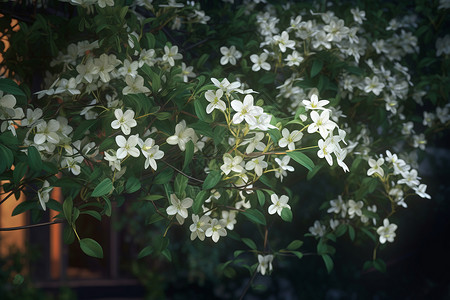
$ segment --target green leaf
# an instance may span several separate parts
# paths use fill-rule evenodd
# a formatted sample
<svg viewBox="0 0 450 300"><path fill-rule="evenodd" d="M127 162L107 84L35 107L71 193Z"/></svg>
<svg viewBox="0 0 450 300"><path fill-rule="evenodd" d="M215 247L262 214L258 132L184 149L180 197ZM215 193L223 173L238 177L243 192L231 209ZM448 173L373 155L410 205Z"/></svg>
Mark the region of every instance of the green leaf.
<svg viewBox="0 0 450 300"><path fill-rule="evenodd" d="M12 150L7 147L1 144L0 145L0 159L3 161L4 165L4 169L2 170L0 169L1 172L5 171L3 170L6 169L10 169L14 162L14 156Z"/></svg>
<svg viewBox="0 0 450 300"><path fill-rule="evenodd" d="M216 126L213 131L213 139L215 144L217 145L221 144L224 139L225 135L226 135L227 129L226 127L218 126Z"/></svg>
<svg viewBox="0 0 450 300"><path fill-rule="evenodd" d="M63 212L63 208L61 203L53 199L48 199L50 200L46 203L46 207L52 210L60 212Z"/></svg>
<svg viewBox="0 0 450 300"><path fill-rule="evenodd" d="M28 161L30 168L34 171L39 172L42 170L43 166L42 160L38 150L35 147L31 146L29 147L28 148Z"/></svg>
<svg viewBox="0 0 450 300"><path fill-rule="evenodd" d="M8 78L0 78L0 90L4 92L5 95L8 94L16 95L26 97L26 95L19 87L16 82Z"/></svg>
<svg viewBox="0 0 450 300"><path fill-rule="evenodd" d="M63 212L65 217L69 224L73 223L72 222L73 203L73 201L71 197L67 197L64 201L63 206Z"/></svg>
<svg viewBox="0 0 450 300"><path fill-rule="evenodd" d="M209 191L203 190L199 192L195 198L192 208L192 210L194 214L198 214L205 200L207 199Z"/></svg>
<svg viewBox="0 0 450 300"><path fill-rule="evenodd" d="M105 201L105 205L104 210L105 215L110 216L111 216L112 212L112 208L111 201L106 196L102 196L102 197Z"/></svg>
<svg viewBox="0 0 450 300"><path fill-rule="evenodd" d="M262 208L264 205L266 200L264 192L260 190L258 190L256 191L257 195L258 201Z"/></svg>
<svg viewBox="0 0 450 300"><path fill-rule="evenodd" d="M374 234L367 229L363 227L360 228L362 232L363 232L370 238L375 242L377 241L377 239Z"/></svg>
<svg viewBox="0 0 450 300"><path fill-rule="evenodd" d="M310 73L310 77L312 78L319 74L322 69L323 65L323 61L321 60L314 60Z"/></svg>
<svg viewBox="0 0 450 300"><path fill-rule="evenodd" d="M110 193L113 189L113 184L111 180L112 179L106 178L100 182L95 188L91 195L91 197L98 197L106 195Z"/></svg>
<svg viewBox="0 0 450 300"><path fill-rule="evenodd" d="M254 223L264 225L266 225L266 221L264 215L259 210L255 209L247 209L246 211L241 213L242 214L248 218L248 219Z"/></svg>
<svg viewBox="0 0 450 300"><path fill-rule="evenodd" d="M192 160L194 153L194 145L192 141L190 139L186 144L185 155L183 167L183 170L186 170L187 167Z"/></svg>
<svg viewBox="0 0 450 300"><path fill-rule="evenodd" d="M199 119L206 122L209 121L210 121L208 116L206 112L206 107L203 102L201 98L197 98L194 102L194 106L195 112Z"/></svg>
<svg viewBox="0 0 450 300"><path fill-rule="evenodd" d="M127 182L126 183L126 189L127 193L133 193L141 189L141 184L138 178L137 178L133 176L133 177L128 178Z"/></svg>
<svg viewBox="0 0 450 300"><path fill-rule="evenodd" d="M174 182L174 186L175 194L180 198L184 198L183 194L187 193L186 192L186 188L188 183L188 178L185 176L181 174L177 174L177 175Z"/></svg>
<svg viewBox="0 0 450 300"><path fill-rule="evenodd" d="M302 259L303 255L304 254L298 251L291 251L291 253L292 253L298 257L300 259Z"/></svg>
<svg viewBox="0 0 450 300"><path fill-rule="evenodd" d="M343 235L343 233L344 235L347 229L347 224L341 224L336 228L335 233L335 235L338 237Z"/></svg>
<svg viewBox="0 0 450 300"><path fill-rule="evenodd" d="M303 241L299 240L295 240L293 241L287 246L287 250L295 250L299 248L303 245Z"/></svg>
<svg viewBox="0 0 450 300"><path fill-rule="evenodd" d="M89 256L99 258L103 258L103 250L100 244L94 240L89 238L84 238L79 241L80 245L81 248L84 253Z"/></svg>
<svg viewBox="0 0 450 300"><path fill-rule="evenodd" d="M99 212L92 210L85 210L87 211L82 211L81 214L85 214L89 215L93 217L99 221L101 221L101 216Z"/></svg>
<svg viewBox="0 0 450 300"><path fill-rule="evenodd" d="M257 249L257 247L254 241L248 238L243 238L241 239L250 249L255 250Z"/></svg>
<svg viewBox="0 0 450 300"><path fill-rule="evenodd" d="M168 183L172 177L174 172L172 168L167 168L157 175L154 180L154 184L155 184L159 185Z"/></svg>
<svg viewBox="0 0 450 300"><path fill-rule="evenodd" d="M373 267L377 270L383 273L387 272L386 271L386 264L383 260L378 258L379 259L374 260L373 263Z"/></svg>
<svg viewBox="0 0 450 300"><path fill-rule="evenodd" d="M371 261L366 261L363 266L363 270L367 270L373 267L373 262Z"/></svg>
<svg viewBox="0 0 450 300"><path fill-rule="evenodd" d="M288 222L292 222L293 215L291 209L290 209L286 207L285 206L282 210L281 214L281 218L285 221Z"/></svg>
<svg viewBox="0 0 450 300"><path fill-rule="evenodd" d="M221 172L222 171L216 170L215 171L211 171L207 176L202 186L204 190L211 189L215 187L220 181L222 177Z"/></svg>
<svg viewBox="0 0 450 300"><path fill-rule="evenodd" d="M147 195L149 196L145 196L142 200L155 201L160 199L165 198L165 196L159 195Z"/></svg>
<svg viewBox="0 0 450 300"><path fill-rule="evenodd" d="M308 172L307 176L307 180L311 180L318 172L323 166L323 163L322 163L318 165L315 165L313 169L312 170Z"/></svg>
<svg viewBox="0 0 450 300"><path fill-rule="evenodd" d="M147 43L148 49L153 49L155 46L155 37L150 33L146 33L145 36L147 40Z"/></svg>
<svg viewBox="0 0 450 300"><path fill-rule="evenodd" d="M315 166L313 162L309 157L304 154L300 152L287 152L287 155L292 158L298 163L305 167L306 168L311 172L314 167Z"/></svg>
<svg viewBox="0 0 450 300"><path fill-rule="evenodd" d="M72 244L75 239L75 235L73 230L72 227L68 226L64 226L63 229L63 240L65 244Z"/></svg>
<svg viewBox="0 0 450 300"><path fill-rule="evenodd" d="M149 217L146 221L146 223L147 225L155 223L160 221L166 218L163 217L163 216L157 213L155 213Z"/></svg>
<svg viewBox="0 0 450 300"><path fill-rule="evenodd" d="M190 125L189 127L195 130L196 133L204 135L209 137L213 137L214 134L210 124L206 122L200 120L196 122L191 124Z"/></svg>
<svg viewBox="0 0 450 300"><path fill-rule="evenodd" d="M80 123L74 131L72 139L74 141L78 140L83 138L87 130L88 130L93 126L95 125L98 120L96 119L92 120L87 120L80 122Z"/></svg>
<svg viewBox="0 0 450 300"><path fill-rule="evenodd" d="M322 258L324 262L327 269L328 273L332 273L331 272L334 266L334 264L330 256L326 254L322 255Z"/></svg>
<svg viewBox="0 0 450 300"><path fill-rule="evenodd" d="M170 251L168 250L170 249L164 249L161 253L170 263L172 260L172 256Z"/></svg>
<svg viewBox="0 0 450 300"><path fill-rule="evenodd" d="M243 250L235 250L233 254L234 258L236 258L241 254L246 252Z"/></svg>
<svg viewBox="0 0 450 300"><path fill-rule="evenodd" d="M17 185L18 185L23 177L24 177L27 170L27 163L23 162L19 162L21 163L16 164L13 173L13 182Z"/></svg>
<svg viewBox="0 0 450 300"><path fill-rule="evenodd" d="M355 236L355 232L354 228L350 225L348 227L349 236L352 242L353 240L354 242Z"/></svg>
<svg viewBox="0 0 450 300"><path fill-rule="evenodd" d="M34 201L25 201L20 203L13 209L12 216L18 215L31 209L38 209L40 206L38 202Z"/></svg>
<svg viewBox="0 0 450 300"><path fill-rule="evenodd" d="M141 250L138 255L138 259L140 259L149 255L152 253L153 253L153 248L151 246L147 246Z"/></svg>

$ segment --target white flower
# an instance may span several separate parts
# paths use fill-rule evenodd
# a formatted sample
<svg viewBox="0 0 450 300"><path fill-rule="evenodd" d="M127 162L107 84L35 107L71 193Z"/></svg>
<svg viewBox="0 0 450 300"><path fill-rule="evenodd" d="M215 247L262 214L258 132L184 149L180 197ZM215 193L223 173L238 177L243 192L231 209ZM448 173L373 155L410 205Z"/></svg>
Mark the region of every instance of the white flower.
<svg viewBox="0 0 450 300"><path fill-rule="evenodd" d="M185 127L187 126L185 120L183 120L175 126L175 133L174 135L167 138L167 143L171 145L176 145L177 143L181 151L185 151L186 143L190 140L194 141L193 142L197 139L194 129Z"/></svg>
<svg viewBox="0 0 450 300"><path fill-rule="evenodd" d="M340 224L339 220L330 219L330 228L333 230L335 230L338 226Z"/></svg>
<svg viewBox="0 0 450 300"><path fill-rule="evenodd" d="M223 157L224 163L220 168L227 176L231 171L233 171L237 173L242 173L244 170L241 164L243 160L244 159L240 156L236 156L233 158L230 154L226 153Z"/></svg>
<svg viewBox="0 0 450 300"><path fill-rule="evenodd" d="M347 165L345 164L344 159L346 158L347 154L347 149L336 149L335 148L334 153L336 156L337 161L338 165L342 168L344 172L349 172L349 169Z"/></svg>
<svg viewBox="0 0 450 300"><path fill-rule="evenodd" d="M337 126L335 122L329 120L329 110L325 110L319 115L316 111L312 110L310 115L311 119L312 119L313 123L309 125L307 129L308 133L313 133L319 131L320 135L325 139L328 135L330 131L331 131Z"/></svg>
<svg viewBox="0 0 450 300"><path fill-rule="evenodd" d="M293 172L294 170L294 168L293 167L288 165L290 161L290 157L286 155L280 160L279 158L275 158L275 160L278 164L279 166L282 170L287 171Z"/></svg>
<svg viewBox="0 0 450 300"><path fill-rule="evenodd" d="M266 131L270 129L276 129L277 127L271 124L270 124L272 116L268 114L263 112L263 113L255 117L256 119L256 123L254 124L248 124L250 125L249 128L250 130L254 130L258 129L262 131Z"/></svg>
<svg viewBox="0 0 450 300"><path fill-rule="evenodd" d="M418 148L422 149L420 150L425 150L425 147L427 143L426 138L425 140L425 136L423 133L419 135L413 135L413 147Z"/></svg>
<svg viewBox="0 0 450 300"><path fill-rule="evenodd" d="M209 225L209 223L211 219L208 215L203 215L200 219L198 215L193 214L192 217L193 224L190 225L191 236L190 237L191 240L195 240L198 237L202 242L205 238L205 232Z"/></svg>
<svg viewBox="0 0 450 300"><path fill-rule="evenodd" d="M299 66L300 64L304 59L300 54L300 53L294 50L291 55L290 53L285 60L286 61L288 66Z"/></svg>
<svg viewBox="0 0 450 300"><path fill-rule="evenodd" d="M424 184L420 184L419 186L413 188L417 195L421 196L419 197L431 199L431 196L425 192L427 187L428 186Z"/></svg>
<svg viewBox="0 0 450 300"><path fill-rule="evenodd" d="M377 233L380 235L379 240L382 244L386 243L386 241L391 242L393 242L396 235L395 232L397 228L397 225L395 224L390 224L388 219L384 219L383 221L383 225L385 226L381 226L377 229Z"/></svg>
<svg viewBox="0 0 450 300"><path fill-rule="evenodd" d="M268 55L268 54L264 52L260 55L253 54L250 56L250 60L255 64L252 66L252 70L256 72L260 70L261 68L265 70L269 71L271 68L270 64L266 62Z"/></svg>
<svg viewBox="0 0 450 300"><path fill-rule="evenodd" d="M326 231L326 227L319 222L321 221L316 220L313 226L309 228L310 233L314 236L318 236L320 237L324 236Z"/></svg>
<svg viewBox="0 0 450 300"><path fill-rule="evenodd" d="M94 59L95 70L98 71L98 74L103 83L105 83L109 82L111 78L110 74L114 69L120 62L116 57L114 54L109 55L109 57L107 54L103 54L98 58Z"/></svg>
<svg viewBox="0 0 450 300"><path fill-rule="evenodd" d="M149 166L151 166L153 170L157 170L157 168L156 159L160 159L164 156L164 152L160 150L158 145L155 145L155 141L151 138L147 138L145 141L139 140L139 145L141 148L142 153L146 159L144 166L146 170Z"/></svg>
<svg viewBox="0 0 450 300"><path fill-rule="evenodd" d="M16 104L16 99L13 95L9 94L3 95L3 91L0 91L0 119L6 119L12 117L14 117L15 113L14 112L14 107Z"/></svg>
<svg viewBox="0 0 450 300"><path fill-rule="evenodd" d="M133 77L133 78L137 76L137 70L139 66L139 62L137 61L130 61L127 59L125 59L123 65L118 71L119 74L125 77L126 75Z"/></svg>
<svg viewBox="0 0 450 300"><path fill-rule="evenodd" d="M121 163L120 159L117 158L116 153L114 150L110 149L110 150L104 152L104 159L108 161L112 171L116 170L119 171L121 170Z"/></svg>
<svg viewBox="0 0 450 300"><path fill-rule="evenodd" d="M215 218L214 218L209 225L205 233L206 237L211 237L213 241L217 243L220 237L222 236L226 236L227 234L226 228L225 230L226 225L224 220L219 220Z"/></svg>
<svg viewBox="0 0 450 300"><path fill-rule="evenodd" d="M263 155L258 157L252 159L252 160L247 162L245 168L249 171L254 169L257 176L262 176L263 172L263 169L267 168L268 164L264 160L265 156Z"/></svg>
<svg viewBox="0 0 450 300"><path fill-rule="evenodd" d="M337 214L341 213L341 216L344 218L347 212L347 207L344 201L343 200L341 194L340 196L339 194L338 199L332 200L330 200L330 205L331 207L326 211L329 213L333 213Z"/></svg>
<svg viewBox="0 0 450 300"><path fill-rule="evenodd" d="M34 143L38 145L40 145L46 142L48 142L54 144L58 144L60 140L60 138L57 132L60 128L60 124L57 120L51 119L48 123L44 121L41 122L36 125L36 134L34 137Z"/></svg>
<svg viewBox="0 0 450 300"><path fill-rule="evenodd" d="M259 272L263 275L267 274L266 273L266 272L270 272L273 270L272 263L273 259L273 255L265 255L265 256L258 254L258 263L257 272Z"/></svg>
<svg viewBox="0 0 450 300"><path fill-rule="evenodd" d="M398 184L405 184L412 188L413 188L419 185L420 184L417 170L413 169L412 170L403 172L401 172L401 174L403 178L398 181Z"/></svg>
<svg viewBox="0 0 450 300"><path fill-rule="evenodd" d="M289 130L285 127L282 131L282 136L283 136L279 141L279 146L283 148L287 146L289 150L294 150L295 148L295 142L299 141L303 136L303 133L297 130L292 131L294 132L289 133Z"/></svg>
<svg viewBox="0 0 450 300"><path fill-rule="evenodd" d="M379 78L377 76L373 76L372 79L368 77L365 78L365 82L366 86L364 87L364 91L367 93L373 92L374 94L378 96L381 92L384 87L385 87L384 83L379 82Z"/></svg>
<svg viewBox="0 0 450 300"><path fill-rule="evenodd" d="M142 76L138 75L134 77L128 75L125 77L125 81L127 85L127 86L123 88L122 93L123 95L132 94L147 93L151 91L145 86L144 85L144 79Z"/></svg>
<svg viewBox="0 0 450 300"><path fill-rule="evenodd" d="M330 139L326 139L325 141L322 139L321 138L318 142L319 151L317 153L318 157L321 158L325 158L330 166L334 165L333 164L333 160L331 156L331 153L333 153L335 149L335 145L330 142L331 141Z"/></svg>
<svg viewBox="0 0 450 300"><path fill-rule="evenodd" d="M215 93L211 90L209 90L205 93L205 97L208 102L211 102L207 105L206 110L206 111L209 115L214 109L220 109L218 110L224 111L226 110L226 106L225 102L220 99L223 95L223 91L222 89L218 89Z"/></svg>
<svg viewBox="0 0 450 300"><path fill-rule="evenodd" d="M49 181L45 180L43 185L41 189L38 190L38 197L41 205L44 211L46 210L46 204L49 200L50 195L48 194L52 191L53 187L50 187Z"/></svg>
<svg viewBox="0 0 450 300"><path fill-rule="evenodd" d="M131 128L137 126L137 123L134 117L135 114L133 110L127 110L124 114L122 110L123 109L115 109L114 114L116 118L117 119L111 122L111 128L116 129L120 128L125 135L129 135L131 131Z"/></svg>
<svg viewBox="0 0 450 300"><path fill-rule="evenodd" d="M350 10L351 14L352 13L354 21L360 24L362 24L365 19L365 11L360 11L358 7Z"/></svg>
<svg viewBox="0 0 450 300"><path fill-rule="evenodd" d="M371 158L370 158L368 162L370 167L367 172L367 175L370 176L374 174L378 174L380 177L384 177L384 171L382 167L383 163L384 165L384 159L382 158L377 159L379 160L375 160Z"/></svg>
<svg viewBox="0 0 450 300"><path fill-rule="evenodd" d="M263 142L260 141L264 138L264 133L260 132L256 132L254 137L249 139L245 139L241 144L243 147L243 145L247 145L245 153L249 154L251 153L256 149L263 152L266 146Z"/></svg>
<svg viewBox="0 0 450 300"><path fill-rule="evenodd" d="M229 48L223 46L220 48L220 52L221 52L223 56L220 60L221 65L225 65L229 63L232 65L236 65L236 60L240 58L242 55L242 53L240 51L236 50L236 47L234 45Z"/></svg>
<svg viewBox="0 0 450 300"><path fill-rule="evenodd" d="M167 207L166 211L168 215L176 215L176 218L178 222L182 225L183 224L185 219L188 217L188 213L187 209L191 207L193 204L193 200L190 198L186 198L181 201L179 200L175 194L171 194L170 197L171 206Z"/></svg>
<svg viewBox="0 0 450 300"><path fill-rule="evenodd" d="M137 147L135 146L137 145L139 140L138 135L132 135L128 137L128 139L121 135L117 135L115 139L116 142L119 147L119 148L116 153L116 157L119 159L122 159L130 155L134 157L139 157L140 153Z"/></svg>
<svg viewBox="0 0 450 300"><path fill-rule="evenodd" d="M241 83L237 81L231 83L225 78L220 82L215 78L211 78L211 80L215 86L221 89L225 93L228 95L232 92L237 90L241 85Z"/></svg>
<svg viewBox="0 0 450 300"><path fill-rule="evenodd" d="M349 200L347 204L348 208L348 214L350 218L353 218L355 215L360 216L362 215L362 210L361 210L364 205L365 204L361 201L356 202L353 200Z"/></svg>
<svg viewBox="0 0 450 300"><path fill-rule="evenodd" d="M268 213L272 215L273 214L277 213L280 217L283 209L284 208L292 209L291 208L287 203L289 200L288 196L284 195L283 195L280 197L279 198L276 194L272 194L271 196L271 200L273 204L270 205L268 209Z"/></svg>
<svg viewBox="0 0 450 300"><path fill-rule="evenodd" d="M280 34L282 35L277 35L273 36L273 40L274 44L278 45L280 49L281 52L285 52L287 48L293 49L294 51L295 47L295 41L291 40L289 40L289 34L285 31L284 31Z"/></svg>
<svg viewBox="0 0 450 300"><path fill-rule="evenodd" d="M325 110L327 109L323 107L328 104L329 104L329 101L327 100L318 100L318 96L316 94L312 94L310 98L310 102L309 100L303 100L302 102L307 110L309 109L314 110L314 109L321 110Z"/></svg>
<svg viewBox="0 0 450 300"><path fill-rule="evenodd" d="M223 220L227 229L232 230L234 229L234 225L237 223L236 216L236 211L233 210L229 211L223 210L222 213L222 219L220 220Z"/></svg>
<svg viewBox="0 0 450 300"><path fill-rule="evenodd" d="M263 112L261 107L256 106L252 105L254 100L252 95L246 95L243 102L234 99L231 103L232 108L237 112L233 117L232 123L237 124L241 123L244 119L249 125L256 124L256 116L262 114Z"/></svg>
<svg viewBox="0 0 450 300"><path fill-rule="evenodd" d="M183 80L184 82L188 82L188 78L190 77L192 78L196 76L195 72L194 74L193 71L193 66L185 66L187 65L183 62L182 61L181 70L181 75L183 78Z"/></svg>
<svg viewBox="0 0 450 300"><path fill-rule="evenodd" d="M168 46L164 46L164 49L165 53L162 58L163 62L168 62L171 67L172 65L172 68L175 64L175 60L181 59L183 58L182 54L178 53L178 46L172 46L170 49Z"/></svg>
<svg viewBox="0 0 450 300"><path fill-rule="evenodd" d="M98 3L99 7L103 8L107 6L114 6L114 0L98 0Z"/></svg>
<svg viewBox="0 0 450 300"><path fill-rule="evenodd" d="M42 116L43 115L43 111L39 108L37 108L34 110L28 108L27 111L27 115L25 119L23 120L22 121L22 126L25 126L30 127L36 123Z"/></svg>
<svg viewBox="0 0 450 300"><path fill-rule="evenodd" d="M155 62L155 57L154 59L155 53L154 49L148 49L150 50L143 49L140 54L139 59L139 67L141 67L145 64L147 64L149 66L153 66Z"/></svg>

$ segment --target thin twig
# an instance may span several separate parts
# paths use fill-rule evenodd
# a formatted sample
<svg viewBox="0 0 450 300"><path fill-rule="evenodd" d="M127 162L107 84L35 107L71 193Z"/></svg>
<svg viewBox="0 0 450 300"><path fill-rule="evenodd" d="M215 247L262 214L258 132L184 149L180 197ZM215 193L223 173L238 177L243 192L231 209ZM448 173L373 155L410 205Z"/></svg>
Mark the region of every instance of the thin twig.
<svg viewBox="0 0 450 300"><path fill-rule="evenodd" d="M161 161L164 162L166 164L170 167L177 171L179 173L188 178L192 180L196 180L195 181L203 183L204 181L188 175L180 170L178 169L174 166L165 161Z"/></svg>
<svg viewBox="0 0 450 300"><path fill-rule="evenodd" d="M252 276L247 283L247 284L242 293L239 299L240 300L244 299L244 297L246 294L251 285L252 282L256 276L257 272L256 270L255 270Z"/></svg>
<svg viewBox="0 0 450 300"><path fill-rule="evenodd" d="M55 220L55 221L43 223L34 224L22 226L5 228L0 228L0 231L10 231L26 229L38 227L62 223L65 221L61 220Z"/></svg>

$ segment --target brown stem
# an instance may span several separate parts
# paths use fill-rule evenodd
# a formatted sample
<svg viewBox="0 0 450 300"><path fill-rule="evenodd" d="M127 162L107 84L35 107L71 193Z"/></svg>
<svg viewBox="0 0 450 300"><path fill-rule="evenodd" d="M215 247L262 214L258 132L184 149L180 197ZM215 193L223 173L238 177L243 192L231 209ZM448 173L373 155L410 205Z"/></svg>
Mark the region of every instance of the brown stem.
<svg viewBox="0 0 450 300"><path fill-rule="evenodd" d="M54 220L56 221L41 223L28 225L15 227L4 228L0 228L0 231L10 231L26 229L38 227L62 223L65 221L61 220Z"/></svg>

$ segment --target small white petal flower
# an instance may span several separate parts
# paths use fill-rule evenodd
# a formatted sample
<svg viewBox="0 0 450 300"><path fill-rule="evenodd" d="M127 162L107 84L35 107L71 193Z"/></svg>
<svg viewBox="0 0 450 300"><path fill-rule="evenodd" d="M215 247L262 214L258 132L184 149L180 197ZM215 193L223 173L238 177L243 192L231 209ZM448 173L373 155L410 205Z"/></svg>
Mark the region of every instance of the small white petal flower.
<svg viewBox="0 0 450 300"><path fill-rule="evenodd" d="M382 244L386 243L386 241L391 242L393 242L396 235L395 232L397 228L397 225L395 224L390 224L388 219L384 219L383 222L383 226L381 226L377 229L377 233L380 235L379 240Z"/></svg>

